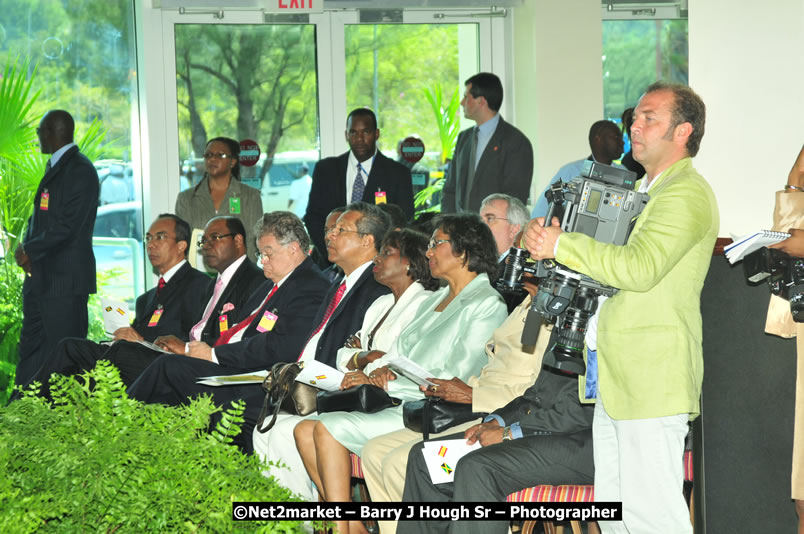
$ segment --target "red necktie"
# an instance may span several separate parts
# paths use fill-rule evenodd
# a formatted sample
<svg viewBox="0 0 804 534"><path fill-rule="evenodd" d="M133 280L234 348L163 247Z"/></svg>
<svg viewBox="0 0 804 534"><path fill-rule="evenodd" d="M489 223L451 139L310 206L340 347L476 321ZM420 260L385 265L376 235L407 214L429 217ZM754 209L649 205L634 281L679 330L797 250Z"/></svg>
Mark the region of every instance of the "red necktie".
<svg viewBox="0 0 804 534"><path fill-rule="evenodd" d="M255 312L232 328L221 334L221 335L214 344L215 347L227 344L235 334L248 327L262 310L267 302L268 302L279 287L275 285L274 286L265 299Z"/></svg>
<svg viewBox="0 0 804 534"><path fill-rule="evenodd" d="M342 282L338 288L327 308L323 319L318 326L309 337L302 350L297 360L300 360L309 341L324 328L336 308L344 295L346 288L345 282Z"/></svg>
<svg viewBox="0 0 804 534"><path fill-rule="evenodd" d="M158 283L156 294L159 295L159 294L165 286L166 284L166 282L163 277L160 276Z"/></svg>

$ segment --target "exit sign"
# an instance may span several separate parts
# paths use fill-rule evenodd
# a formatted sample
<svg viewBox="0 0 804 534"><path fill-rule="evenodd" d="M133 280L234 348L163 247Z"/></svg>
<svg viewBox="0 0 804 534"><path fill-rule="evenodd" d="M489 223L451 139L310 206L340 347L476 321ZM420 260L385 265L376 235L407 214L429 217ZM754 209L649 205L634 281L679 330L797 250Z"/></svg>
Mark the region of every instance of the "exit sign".
<svg viewBox="0 0 804 534"><path fill-rule="evenodd" d="M323 8L324 0L271 0L267 3L270 7L266 11L274 13L323 13Z"/></svg>

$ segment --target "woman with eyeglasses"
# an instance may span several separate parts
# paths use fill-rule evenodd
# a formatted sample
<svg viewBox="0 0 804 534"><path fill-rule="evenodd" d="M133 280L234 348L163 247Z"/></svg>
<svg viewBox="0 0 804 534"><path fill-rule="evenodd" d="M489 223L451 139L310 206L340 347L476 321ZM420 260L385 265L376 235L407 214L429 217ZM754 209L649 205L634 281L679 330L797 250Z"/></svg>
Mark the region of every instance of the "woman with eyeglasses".
<svg viewBox="0 0 804 534"><path fill-rule="evenodd" d="M446 282L446 286L435 292L420 305L415 317L402 331L387 354L368 364L363 370L347 373L340 387L347 389L367 382L386 388L391 396L407 401L421 399L424 395L416 383L393 372L385 363L396 356L405 356L426 370L433 378L466 380L481 369L488 361L484 348L493 331L507 316L506 306L488 278L496 272L497 249L492 233L477 215L444 215L437 219L426 255L432 276ZM370 439L403 428L402 406L396 406L371 414L352 412L336 412L320 414L297 425L294 430L297 447L309 475L327 502L350 501L350 451L360 456L364 444ZM335 522L338 533L365 532L360 522Z"/></svg>
<svg viewBox="0 0 804 534"><path fill-rule="evenodd" d="M239 161L240 145L236 140L224 137L215 137L207 143L204 154L205 172L203 179L194 187L180 193L176 201L175 214L188 222L193 230L202 230L211 218L220 215L228 215L238 217L247 229L246 242L249 257L254 258L257 251L253 228L263 214L263 210L260 191L240 182L240 166Z"/></svg>
<svg viewBox="0 0 804 534"><path fill-rule="evenodd" d="M407 324L415 318L419 305L439 287L438 281L431 276L426 255L429 240L424 234L408 229L390 231L383 240L380 251L374 259L373 269L375 280L390 289L391 293L378 298L367 310L360 331L350 337L343 348L338 351L337 360L339 369L344 372L361 370L385 354Z"/></svg>

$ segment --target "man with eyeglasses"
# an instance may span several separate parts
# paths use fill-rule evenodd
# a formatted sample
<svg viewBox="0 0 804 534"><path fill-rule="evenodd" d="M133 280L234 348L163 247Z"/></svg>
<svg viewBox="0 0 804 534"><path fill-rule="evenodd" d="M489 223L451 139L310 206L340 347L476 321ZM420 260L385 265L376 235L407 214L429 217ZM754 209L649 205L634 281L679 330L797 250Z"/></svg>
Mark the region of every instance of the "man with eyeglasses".
<svg viewBox="0 0 804 534"><path fill-rule="evenodd" d="M389 292L388 288L378 283L374 278L372 269L373 259L379 252L381 242L391 225L390 217L382 210L374 205L363 202L349 204L346 210L338 219L335 227L327 232L327 248L330 260L344 270L344 278L333 283L319 308L306 341L294 359L301 361L317 360L333 367L337 367L336 354L350 336L360 330L367 308L379 297ZM265 462L281 458L289 467L279 469L271 467L268 472L282 484L301 496L309 499L312 495L311 481L306 474L293 437L293 429L301 418L285 414L280 414L274 427L268 433L261 433L258 428L253 431L253 449ZM249 409L258 413L263 397L258 391L247 397L247 424Z"/></svg>
<svg viewBox="0 0 804 534"><path fill-rule="evenodd" d="M496 242L499 255L498 262L498 269L496 279L492 283L503 276L507 256L516 236L525 226L529 220L527 209L519 199L503 193L495 193L486 197L481 204L480 215L484 222L491 230ZM516 293L499 290L501 295L505 301L510 314L521 303L526 294L524 290Z"/></svg>
<svg viewBox="0 0 804 534"><path fill-rule="evenodd" d="M54 372L65 375L74 374L93 367L98 359L109 359L119 368L123 382L130 385L146 365L137 357L131 357L131 348L141 342L152 342L162 335L188 332L198 322L212 288L212 281L206 274L192 268L186 260L191 230L186 222L173 214L162 214L152 223L145 237L147 255L153 267L160 275L158 285L137 298L135 319L131 326L117 329L114 333L114 343L109 345L78 338L65 338L56 347L52 354L26 384L36 381L42 384L41 393L49 397L49 377ZM156 352L146 350L146 354Z"/></svg>
<svg viewBox="0 0 804 534"><path fill-rule="evenodd" d="M255 391L259 397L244 415L243 431L236 439L236 443L247 451L251 449L251 430L256 422L262 398L260 385L211 387L196 383L199 377L226 374L230 375L270 369L274 363L295 360L307 340L316 313L325 297L329 283L308 256L310 242L302 221L291 212L275 211L264 215L256 229L259 256L269 291L257 291L243 307L248 315L236 324L232 324L212 346L202 341L192 341L180 347L181 355L169 354L160 356L147 367L128 390L130 396L144 402L176 405L188 402L189 398L202 394L212 395L217 404L226 405Z"/></svg>
<svg viewBox="0 0 804 534"><path fill-rule="evenodd" d="M211 295L205 305L200 319L187 331L159 336L153 343L162 350L177 354L185 354L188 342L197 341L213 344L234 325L247 317L251 310L245 304L255 293L263 297L271 287L266 283L262 271L246 257L245 229L240 219L232 216L219 216L208 222L198 245L207 267L218 272ZM130 369L126 383L132 382L161 352L140 344L122 343L110 351L109 360Z"/></svg>
<svg viewBox="0 0 804 534"><path fill-rule="evenodd" d="M364 202L371 204L389 203L398 205L403 211L408 220L413 219L414 211L411 172L407 167L383 155L377 148L376 143L380 136L376 116L372 110L365 108L357 108L350 113L347 119L345 136L351 150L339 156L322 159L314 168L308 206L304 219L314 244L323 259L327 257L324 232L325 218L334 208L353 202ZM322 259L322 264L328 263Z"/></svg>
<svg viewBox="0 0 804 534"><path fill-rule="evenodd" d="M75 121L67 111L55 110L46 113L37 129L41 152L51 155L33 200L33 212L28 220L25 234L15 252L15 261L26 273L22 294L23 318L19 346L19 362L16 369L16 385L25 384L44 362L62 338L72 336L85 337L88 330L88 295L96 292L96 266L92 246L92 236L99 196L98 175L91 161L81 153L73 141Z"/></svg>

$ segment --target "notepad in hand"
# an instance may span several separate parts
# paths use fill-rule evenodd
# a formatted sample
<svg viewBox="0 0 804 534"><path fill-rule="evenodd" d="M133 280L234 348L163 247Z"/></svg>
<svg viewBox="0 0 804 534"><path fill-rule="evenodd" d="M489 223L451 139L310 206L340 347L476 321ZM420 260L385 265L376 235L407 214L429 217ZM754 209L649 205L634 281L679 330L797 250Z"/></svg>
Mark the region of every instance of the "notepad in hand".
<svg viewBox="0 0 804 534"><path fill-rule="evenodd" d="M756 232L738 237L732 235L733 243L724 248L724 252L729 262L733 264L740 261L747 255L763 247L778 243L790 237L790 233L765 230L761 230Z"/></svg>

